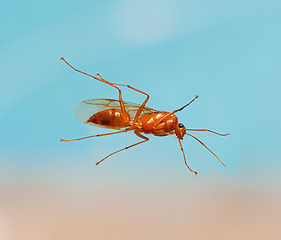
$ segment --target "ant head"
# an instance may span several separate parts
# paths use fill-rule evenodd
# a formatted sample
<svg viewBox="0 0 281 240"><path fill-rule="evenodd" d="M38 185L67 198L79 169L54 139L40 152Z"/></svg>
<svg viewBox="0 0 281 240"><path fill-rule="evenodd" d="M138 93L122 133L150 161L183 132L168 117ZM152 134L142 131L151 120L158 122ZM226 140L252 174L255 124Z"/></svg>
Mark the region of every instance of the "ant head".
<svg viewBox="0 0 281 240"><path fill-rule="evenodd" d="M180 139L182 140L185 134L186 134L186 130L185 126L181 123L180 123L176 126L175 130L176 136Z"/></svg>

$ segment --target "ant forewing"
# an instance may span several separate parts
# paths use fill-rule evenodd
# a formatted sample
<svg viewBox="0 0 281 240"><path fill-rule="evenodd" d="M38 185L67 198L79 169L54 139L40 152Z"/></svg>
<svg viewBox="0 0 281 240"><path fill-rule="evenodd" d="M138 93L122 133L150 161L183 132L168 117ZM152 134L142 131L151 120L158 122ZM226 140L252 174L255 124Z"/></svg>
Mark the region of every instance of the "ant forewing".
<svg viewBox="0 0 281 240"><path fill-rule="evenodd" d="M95 126L113 129L116 129L116 128L112 126L104 126L96 124L92 122L87 122L88 119L95 114L102 111L110 109L120 109L120 103L118 100L110 99L91 99L89 100L81 101L74 106L74 110L76 117L80 122ZM139 104L124 101L124 105L126 110L129 114L132 120L135 116L141 105ZM140 116L149 113L157 112L158 111L151 108L145 107L144 107ZM118 129L122 129L125 127L119 127Z"/></svg>
<svg viewBox="0 0 281 240"><path fill-rule="evenodd" d="M92 99L80 102L75 107L75 112L77 117L81 122L95 126L119 130L119 131L108 133L67 140L61 139L59 141L76 141L88 138L104 136L133 131L139 137L143 139L143 140L112 153L96 163L97 165L109 157L117 153L130 148L136 146L149 140L150 139L142 134L151 134L158 136L176 135L178 139L181 150L183 154L185 164L191 172L197 174L197 172L193 170L188 166L181 141L185 135L190 136L196 140L202 145L211 153L225 166L224 164L215 153L210 150L204 143L186 131L204 131L213 133L221 136L225 136L229 134L222 134L206 129L186 129L184 125L178 122L178 119L175 115L175 113L181 111L198 98L198 96L182 107L171 112L161 111L146 107L146 104L149 98L148 94L128 85L112 83L104 79L98 74L94 76L81 71L75 68L71 65L63 58L61 58L69 67L78 72L86 75L111 86L118 90L119 100L109 99ZM124 86L139 93L146 95L146 98L142 104L131 103L123 101L121 91L119 86Z"/></svg>

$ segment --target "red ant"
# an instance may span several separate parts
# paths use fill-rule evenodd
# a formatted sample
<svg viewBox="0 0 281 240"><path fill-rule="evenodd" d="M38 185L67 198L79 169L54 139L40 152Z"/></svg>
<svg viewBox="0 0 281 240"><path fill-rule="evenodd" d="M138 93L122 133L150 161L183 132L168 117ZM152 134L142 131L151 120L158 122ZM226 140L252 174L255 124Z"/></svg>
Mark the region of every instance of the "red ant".
<svg viewBox="0 0 281 240"><path fill-rule="evenodd" d="M117 89L119 93L119 100L107 99L92 99L81 102L77 110L78 114L85 114L85 108L88 108L89 112L84 122L84 123L101 127L120 130L119 131L110 133L101 134L68 140L60 139L60 141L76 141L88 138L104 136L133 131L136 135L144 140L141 141L114 152L108 155L104 158L96 163L96 166L109 157L117 153L135 146L148 141L149 139L141 133L147 134L151 134L158 136L176 135L184 158L185 164L190 171L196 174L198 173L188 166L181 141L185 134L195 139L201 144L210 152L225 166L225 165L214 152L211 151L204 143L194 136L186 132L189 131L207 131L222 136L226 136L230 134L222 134L206 129L186 129L182 123L178 123L178 119L174 114L177 112L181 111L198 98L198 96L182 107L171 112L161 111L146 107L146 104L150 98L148 94L129 85L113 83L109 82L102 78L100 74L97 73L97 77L78 70L68 63L63 57L59 58L64 61L71 68L78 72L86 75L111 86ZM147 96L142 105L123 101L120 88L116 86L124 86Z"/></svg>

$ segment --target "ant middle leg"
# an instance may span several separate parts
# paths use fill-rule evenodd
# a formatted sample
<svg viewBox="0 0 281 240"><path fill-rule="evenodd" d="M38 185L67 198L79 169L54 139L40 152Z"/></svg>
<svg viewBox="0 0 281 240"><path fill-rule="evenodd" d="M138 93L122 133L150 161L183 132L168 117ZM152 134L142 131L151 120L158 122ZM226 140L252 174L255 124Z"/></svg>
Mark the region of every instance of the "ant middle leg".
<svg viewBox="0 0 281 240"><path fill-rule="evenodd" d="M123 86L127 87L133 90L143 94L146 95L146 99L145 100L140 107L137 112L133 120L133 124L137 122L137 121L140 116L140 115L149 99L150 96L146 93L129 85L121 84L113 83L114 85Z"/></svg>
<svg viewBox="0 0 281 240"><path fill-rule="evenodd" d="M119 150L112 153L108 155L101 160L96 163L96 165L98 165L106 159L113 155L117 153L128 149L143 143L150 140L149 139L149 138L146 137L141 134L140 133L138 130L135 130L134 133L139 137L143 139L144 139L144 140L137 143L131 145Z"/></svg>

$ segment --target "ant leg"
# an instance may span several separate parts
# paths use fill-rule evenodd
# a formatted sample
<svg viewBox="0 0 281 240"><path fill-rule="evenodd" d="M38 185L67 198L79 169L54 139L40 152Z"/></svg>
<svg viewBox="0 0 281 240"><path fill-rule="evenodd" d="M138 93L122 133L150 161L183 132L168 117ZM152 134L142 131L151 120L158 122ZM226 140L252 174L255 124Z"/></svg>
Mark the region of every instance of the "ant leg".
<svg viewBox="0 0 281 240"><path fill-rule="evenodd" d="M62 60L70 67L74 70L78 72L93 78L97 80L107 84L117 89L119 93L119 99L121 110L121 114L124 119L128 119L129 114L127 112L125 108L121 93L121 91L118 87L102 78L100 75L100 74L97 73L98 77L96 77L94 76L79 70L75 68L71 65L62 57L59 58Z"/></svg>
<svg viewBox="0 0 281 240"><path fill-rule="evenodd" d="M172 112L168 113L161 118L157 121L155 123L153 127L154 128L164 120L162 119L164 119L169 116L170 116L175 113L182 110L189 105L199 97L197 94L191 101L179 109L175 110Z"/></svg>
<svg viewBox="0 0 281 240"><path fill-rule="evenodd" d="M174 113L182 110L189 105L198 98L200 97L197 95L191 100L191 101L182 107L172 112L172 115Z"/></svg>
<svg viewBox="0 0 281 240"><path fill-rule="evenodd" d="M133 87L129 85L121 84L112 83L115 85L128 87L129 88L145 95L146 95L146 99L145 100L140 107L137 112L133 120L133 124L136 123L140 115L149 99L149 95L148 94Z"/></svg>
<svg viewBox="0 0 281 240"><path fill-rule="evenodd" d="M96 137L111 135L125 132L129 131L129 129L127 129L120 131L116 132L101 134L94 135L80 138L74 139L64 140L66 139L61 139L58 141L62 142L77 141L89 138Z"/></svg>
<svg viewBox="0 0 281 240"><path fill-rule="evenodd" d="M114 152L108 155L104 158L96 163L97 166L99 164L109 157L115 154L124 150L126 150L132 147L136 146L149 140L150 139L142 135L141 135L136 129L134 133L139 137L145 139L145 140L139 142L131 145L129 146Z"/></svg>
<svg viewBox="0 0 281 240"><path fill-rule="evenodd" d="M183 153L185 164L190 171L194 173L195 173L196 176L197 174L197 172L193 170L188 166L185 155L181 142L179 138L178 138L180 146L180 148Z"/></svg>

